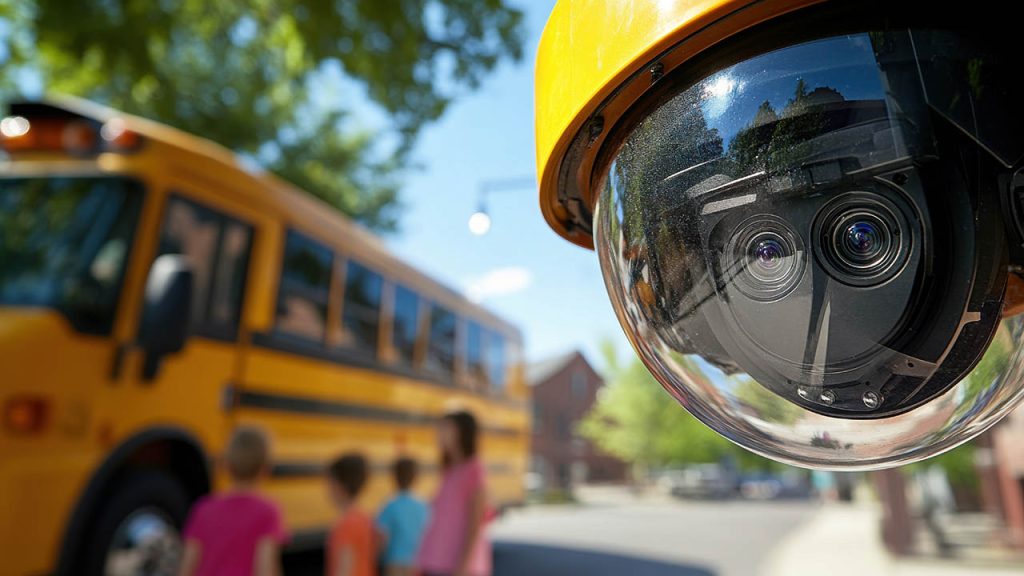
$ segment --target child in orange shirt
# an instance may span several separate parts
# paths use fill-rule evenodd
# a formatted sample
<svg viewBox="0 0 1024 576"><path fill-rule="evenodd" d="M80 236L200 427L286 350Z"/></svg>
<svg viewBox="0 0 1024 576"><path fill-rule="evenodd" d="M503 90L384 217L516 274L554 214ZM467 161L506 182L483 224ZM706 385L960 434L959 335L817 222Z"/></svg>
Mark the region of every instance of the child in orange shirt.
<svg viewBox="0 0 1024 576"><path fill-rule="evenodd" d="M361 454L349 453L335 460L328 468L328 489L332 500L339 512L339 517L330 533L326 549L326 576L374 576L376 557L375 534L371 518L357 507L356 502L367 478L367 461Z"/></svg>

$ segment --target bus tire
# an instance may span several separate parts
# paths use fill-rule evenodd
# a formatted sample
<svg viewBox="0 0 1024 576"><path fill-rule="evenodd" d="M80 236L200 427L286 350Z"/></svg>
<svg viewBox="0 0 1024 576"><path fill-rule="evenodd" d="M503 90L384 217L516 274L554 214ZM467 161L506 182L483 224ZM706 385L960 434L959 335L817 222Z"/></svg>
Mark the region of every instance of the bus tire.
<svg viewBox="0 0 1024 576"><path fill-rule="evenodd" d="M133 565L144 565L152 568L143 570L130 570L126 573L164 574L165 570L169 576L175 574L181 549L180 535L189 507L189 499L182 485L170 475L159 471L135 471L128 474L115 485L106 502L101 504L91 536L87 538L82 574L86 576L106 576L108 555L117 544L114 539L124 541L123 536L128 533L127 526L134 523L153 528L173 529L173 535L178 538L177 542L160 539L138 549L137 553L123 554L121 560Z"/></svg>

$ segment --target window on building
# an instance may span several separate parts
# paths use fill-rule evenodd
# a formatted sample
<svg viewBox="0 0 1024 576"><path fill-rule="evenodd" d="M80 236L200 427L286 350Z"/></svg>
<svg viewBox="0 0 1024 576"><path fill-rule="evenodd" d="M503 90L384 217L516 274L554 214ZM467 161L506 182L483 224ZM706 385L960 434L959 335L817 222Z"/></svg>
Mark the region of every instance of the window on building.
<svg viewBox="0 0 1024 576"><path fill-rule="evenodd" d="M325 336L333 257L331 250L298 232L290 231L287 236L279 290L275 330L277 334L313 343L322 344Z"/></svg>
<svg viewBox="0 0 1024 576"><path fill-rule="evenodd" d="M570 419L565 413L560 413L558 416L558 432L559 438L566 440L570 439L572 435L572 427Z"/></svg>
<svg viewBox="0 0 1024 576"><path fill-rule="evenodd" d="M402 285L397 285L395 289L394 310L394 323L392 335L392 342L398 356L399 361L409 366L415 366L416 343L419 331L419 322L420 300L416 293Z"/></svg>
<svg viewBox="0 0 1024 576"><path fill-rule="evenodd" d="M574 400L582 400L586 398L588 389L587 382L587 376L585 372L581 370L573 371L571 378L571 390Z"/></svg>
<svg viewBox="0 0 1024 576"><path fill-rule="evenodd" d="M449 310L435 304L431 309L429 323L429 338L426 359L426 366L428 370L442 377L451 378L454 370L456 342L456 315Z"/></svg>
<svg viewBox="0 0 1024 576"><path fill-rule="evenodd" d="M346 269L342 311L342 325L345 333L346 345L351 348L375 356L378 348L380 325L380 313L383 285L383 281L381 275L353 260L349 260Z"/></svg>
<svg viewBox="0 0 1024 576"><path fill-rule="evenodd" d="M165 213L157 255L179 254L185 257L193 270L193 296L191 310L191 327L197 334L233 340L237 335L252 237L252 227L221 213L181 197L174 196L169 199Z"/></svg>

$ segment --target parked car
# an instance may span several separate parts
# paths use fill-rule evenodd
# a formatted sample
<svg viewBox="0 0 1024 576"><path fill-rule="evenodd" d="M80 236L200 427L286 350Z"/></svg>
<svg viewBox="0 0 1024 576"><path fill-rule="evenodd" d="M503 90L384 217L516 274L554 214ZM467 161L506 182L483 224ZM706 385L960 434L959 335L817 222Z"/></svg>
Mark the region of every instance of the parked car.
<svg viewBox="0 0 1024 576"><path fill-rule="evenodd" d="M741 477L739 481L739 492L744 498L758 500L809 498L812 492L810 483L805 474L795 470L787 470L780 472L772 472L748 474Z"/></svg>
<svg viewBox="0 0 1024 576"><path fill-rule="evenodd" d="M667 493L680 498L701 498L716 499L733 498L737 493L739 485L737 474L727 467L720 464L709 463L692 465L682 469L665 471L658 475L657 483L660 489Z"/></svg>

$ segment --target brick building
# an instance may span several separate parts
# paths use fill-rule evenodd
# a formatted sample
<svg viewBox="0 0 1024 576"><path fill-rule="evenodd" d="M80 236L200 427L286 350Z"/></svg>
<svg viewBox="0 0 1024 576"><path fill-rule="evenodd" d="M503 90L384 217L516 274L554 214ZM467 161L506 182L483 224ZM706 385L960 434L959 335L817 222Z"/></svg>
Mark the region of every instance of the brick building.
<svg viewBox="0 0 1024 576"><path fill-rule="evenodd" d="M533 364L528 367L527 378L532 388L533 420L533 432L531 448L531 472L536 474L544 490L559 489L566 490L579 483L622 482L627 479L627 466L617 459L601 452L588 441L576 434L577 425L593 404L603 383L601 376L595 371L579 351L570 353Z"/></svg>

